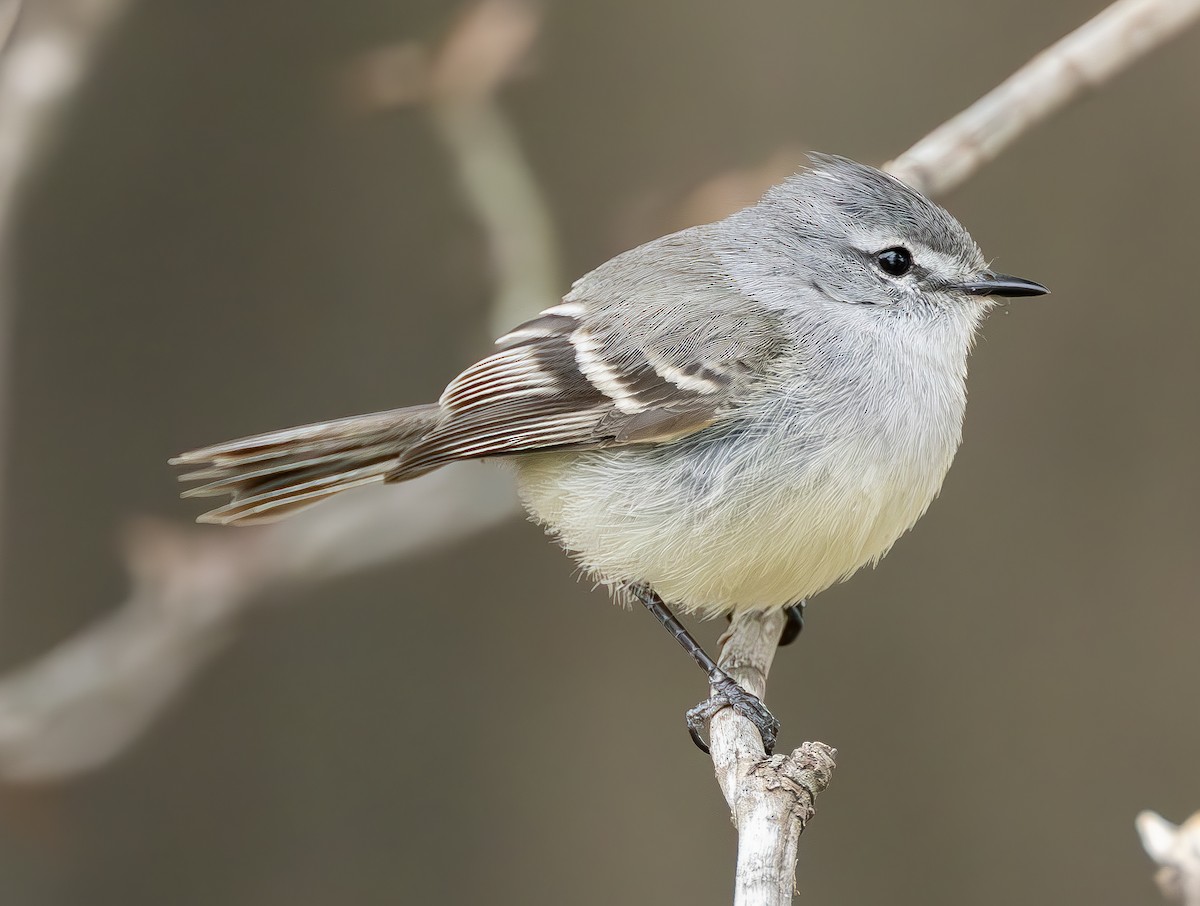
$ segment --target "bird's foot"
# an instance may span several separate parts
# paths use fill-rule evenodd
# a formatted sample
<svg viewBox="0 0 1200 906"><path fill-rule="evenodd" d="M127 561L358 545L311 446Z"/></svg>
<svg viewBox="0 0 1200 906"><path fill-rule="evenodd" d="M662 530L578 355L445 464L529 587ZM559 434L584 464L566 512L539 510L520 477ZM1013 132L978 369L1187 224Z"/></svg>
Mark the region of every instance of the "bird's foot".
<svg viewBox="0 0 1200 906"><path fill-rule="evenodd" d="M725 676L712 683L712 692L709 698L687 712L686 721L693 742L706 754L711 753L708 744L704 741L702 732L714 715L726 707L732 707L735 712L751 721L761 736L765 753L771 755L775 745L780 724L758 697L748 692L730 677Z"/></svg>
<svg viewBox="0 0 1200 906"><path fill-rule="evenodd" d="M795 641L801 633L804 627L805 602L801 601L784 609L787 620L782 631L778 646L781 647L789 645Z"/></svg>

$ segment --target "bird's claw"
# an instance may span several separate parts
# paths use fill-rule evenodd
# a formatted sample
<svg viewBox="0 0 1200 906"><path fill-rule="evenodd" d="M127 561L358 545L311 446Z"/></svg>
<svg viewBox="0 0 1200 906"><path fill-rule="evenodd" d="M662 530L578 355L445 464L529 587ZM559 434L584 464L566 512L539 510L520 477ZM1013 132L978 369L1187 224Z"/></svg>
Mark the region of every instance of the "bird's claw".
<svg viewBox="0 0 1200 906"><path fill-rule="evenodd" d="M782 647L792 644L800 635L804 627L805 601L800 601L785 608L786 622L777 647Z"/></svg>
<svg viewBox="0 0 1200 906"><path fill-rule="evenodd" d="M748 692L731 678L725 677L713 683L711 696L687 712L686 720L690 736L698 748L706 754L711 753L708 744L704 741L702 732L714 715L726 707L731 707L737 713L751 722L760 734L765 752L768 756L772 754L781 723L775 718L758 697Z"/></svg>

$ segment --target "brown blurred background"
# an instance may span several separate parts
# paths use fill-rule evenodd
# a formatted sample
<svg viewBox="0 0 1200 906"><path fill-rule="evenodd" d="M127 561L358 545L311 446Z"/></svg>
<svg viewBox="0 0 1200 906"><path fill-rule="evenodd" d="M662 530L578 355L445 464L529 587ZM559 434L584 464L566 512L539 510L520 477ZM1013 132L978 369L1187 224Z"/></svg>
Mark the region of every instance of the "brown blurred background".
<svg viewBox="0 0 1200 906"><path fill-rule="evenodd" d="M840 748L839 769L800 848L801 900L829 904L1157 903L1132 819L1144 807L1178 820L1200 806L1200 523L1200 387L1197 199L1200 195L1200 34L1189 34L1039 129L945 200L1001 268L1048 283L1052 298L1015 302L992 317L973 360L965 443L937 504L882 564L812 602L803 639L777 658L768 701L784 723L782 747L817 738ZM284 425L428 400L481 350L492 281L486 249L423 110L413 107L366 113L339 102L338 79L357 58L393 41L437 39L453 22L454 5L430 0L162 0L134 5L92 67L18 217L17 300L0 654L11 669L113 608L128 592L115 537L131 514L193 518L164 459L185 447ZM99 773L0 794L0 903L108 906L466 902L607 904L728 902L735 839L708 762L690 747L680 715L706 691L698 672L644 613L624 613L574 578L571 564L532 526L517 520L448 550L289 594L287 605L253 612L235 644L134 748ZM831 0L562 0L548 6L532 70L503 99L554 213L569 278L678 223L680 200L707 178L807 146L881 164L978 97L1036 52L1101 9L1102 2ZM710 644L723 624L700 627Z"/></svg>

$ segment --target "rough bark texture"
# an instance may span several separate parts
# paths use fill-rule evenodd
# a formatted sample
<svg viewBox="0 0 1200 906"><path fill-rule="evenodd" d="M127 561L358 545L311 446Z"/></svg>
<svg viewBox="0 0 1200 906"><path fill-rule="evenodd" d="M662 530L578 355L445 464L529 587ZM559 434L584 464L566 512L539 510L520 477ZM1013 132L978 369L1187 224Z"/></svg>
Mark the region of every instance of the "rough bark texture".
<svg viewBox="0 0 1200 906"><path fill-rule="evenodd" d="M958 186L1025 132L1087 91L1100 85L1200 19L1200 0L1120 0L1045 51L990 93L929 135L884 168L925 194L940 195ZM726 710L713 717L710 743L717 777L740 835L735 900L739 906L789 903L795 888L796 841L813 812L813 799L828 784L837 751L821 743L806 743L789 755L766 759L757 733L749 722ZM734 620L720 664L754 694L765 696L766 679L783 623L783 615L746 614ZM1183 899L1187 906L1200 906L1200 872L1194 864L1191 874L1176 866L1162 869L1182 892L1191 882L1195 899Z"/></svg>
<svg viewBox="0 0 1200 906"><path fill-rule="evenodd" d="M820 742L806 742L790 753L766 757L759 733L751 723L727 708L712 719L710 746L718 782L730 808L739 839L734 903L740 906L790 903L794 892L797 846L801 833L814 812L815 797L829 784L837 751ZM748 613L738 618L727 635L719 665L749 691L762 698L765 694L768 673L785 620L783 612L765 613Z"/></svg>

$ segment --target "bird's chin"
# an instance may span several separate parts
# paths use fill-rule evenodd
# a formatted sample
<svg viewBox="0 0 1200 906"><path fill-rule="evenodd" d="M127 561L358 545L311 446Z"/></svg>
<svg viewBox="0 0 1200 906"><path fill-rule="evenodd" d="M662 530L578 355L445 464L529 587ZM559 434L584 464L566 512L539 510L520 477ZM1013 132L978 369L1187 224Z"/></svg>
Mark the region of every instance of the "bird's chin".
<svg viewBox="0 0 1200 906"><path fill-rule="evenodd" d="M968 298L963 300L962 307L968 311L976 313L979 318L986 316L991 311L1006 301L995 297L986 297L984 298Z"/></svg>
<svg viewBox="0 0 1200 906"><path fill-rule="evenodd" d="M973 296L955 292L948 292L940 294L945 307L956 312L960 312L980 320L1003 300L993 297Z"/></svg>

